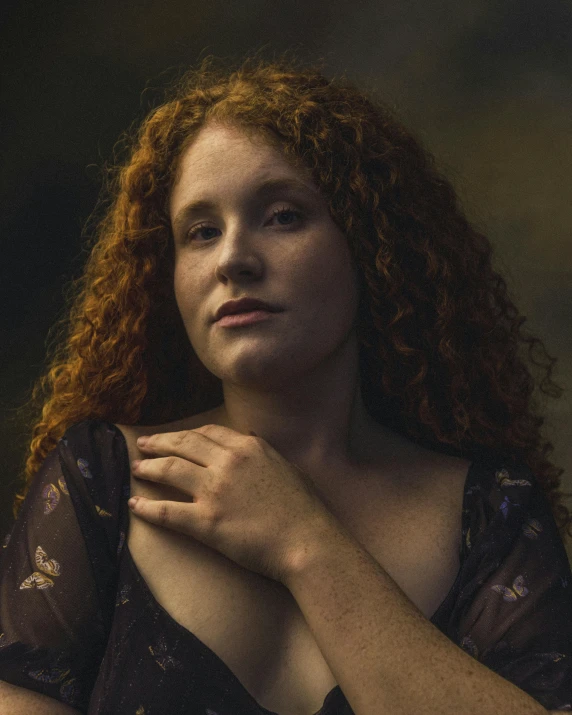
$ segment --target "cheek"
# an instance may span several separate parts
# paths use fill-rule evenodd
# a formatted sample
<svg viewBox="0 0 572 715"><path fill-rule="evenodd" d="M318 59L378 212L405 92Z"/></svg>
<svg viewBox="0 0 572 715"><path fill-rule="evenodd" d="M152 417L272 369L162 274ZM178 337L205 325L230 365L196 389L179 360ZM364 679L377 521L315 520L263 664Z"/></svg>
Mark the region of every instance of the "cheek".
<svg viewBox="0 0 572 715"><path fill-rule="evenodd" d="M309 305L314 305L317 315L324 311L333 319L343 322L350 321L357 310L359 301L359 285L358 280L350 264L340 261L326 262L322 261L312 267L306 276L303 290Z"/></svg>
<svg viewBox="0 0 572 715"><path fill-rule="evenodd" d="M173 285L175 297L179 306L183 309L190 305L198 305L201 292L201 286L204 282L204 279L197 267L191 267L181 260L175 264L173 276Z"/></svg>
<svg viewBox="0 0 572 715"><path fill-rule="evenodd" d="M174 278L174 284L173 284L175 299L179 308L179 309L184 308L184 303L186 303L188 296L185 295L185 288L189 285L181 277L180 272L175 271Z"/></svg>
<svg viewBox="0 0 572 715"><path fill-rule="evenodd" d="M175 267L173 288L175 300L180 314L187 331L196 329L201 318L200 281L196 275L191 275L189 271Z"/></svg>

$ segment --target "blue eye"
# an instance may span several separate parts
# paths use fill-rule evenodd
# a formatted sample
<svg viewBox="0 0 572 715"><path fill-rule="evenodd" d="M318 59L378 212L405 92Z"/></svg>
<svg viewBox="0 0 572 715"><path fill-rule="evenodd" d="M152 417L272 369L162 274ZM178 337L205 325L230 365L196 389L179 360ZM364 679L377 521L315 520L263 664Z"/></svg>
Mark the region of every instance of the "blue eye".
<svg viewBox="0 0 572 715"><path fill-rule="evenodd" d="M201 232L207 230L212 230L216 231L217 229L211 227L204 223L201 223L189 230L185 236L186 240L192 240ZM289 214L295 216L300 219L302 215L299 211L286 207L273 210L272 217L274 217L284 214ZM210 240L208 237L206 240ZM204 240L199 242L205 242Z"/></svg>

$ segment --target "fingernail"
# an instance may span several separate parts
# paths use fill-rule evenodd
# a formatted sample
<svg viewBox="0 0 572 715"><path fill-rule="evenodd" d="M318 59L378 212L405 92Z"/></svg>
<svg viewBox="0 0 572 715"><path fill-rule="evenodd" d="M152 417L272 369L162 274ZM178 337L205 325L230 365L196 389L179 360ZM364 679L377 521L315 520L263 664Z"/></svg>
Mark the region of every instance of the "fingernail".
<svg viewBox="0 0 572 715"><path fill-rule="evenodd" d="M128 500L128 505L130 508L134 508L139 498L137 497L133 497Z"/></svg>

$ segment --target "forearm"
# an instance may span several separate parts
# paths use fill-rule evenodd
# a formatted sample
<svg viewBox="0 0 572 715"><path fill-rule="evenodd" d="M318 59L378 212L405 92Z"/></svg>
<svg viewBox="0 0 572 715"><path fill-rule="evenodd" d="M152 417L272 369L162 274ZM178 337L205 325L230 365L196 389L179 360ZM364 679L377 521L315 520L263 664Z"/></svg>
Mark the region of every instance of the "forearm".
<svg viewBox="0 0 572 715"><path fill-rule="evenodd" d="M285 582L301 610L333 674L356 715L515 715L544 715L547 711L535 699L473 658L450 640L424 616L389 575L350 534L341 528L326 531L324 538L316 539L303 552L299 552Z"/></svg>

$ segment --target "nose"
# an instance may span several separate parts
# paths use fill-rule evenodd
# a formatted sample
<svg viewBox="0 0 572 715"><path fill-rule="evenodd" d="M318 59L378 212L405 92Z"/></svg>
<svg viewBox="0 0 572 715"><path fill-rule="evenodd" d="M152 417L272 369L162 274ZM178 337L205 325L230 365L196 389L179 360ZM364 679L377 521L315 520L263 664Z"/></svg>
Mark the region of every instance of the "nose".
<svg viewBox="0 0 572 715"><path fill-rule="evenodd" d="M252 240L252 235L247 228L231 229L223 238L217 258L216 271L217 278L223 282L230 280L238 281L243 280L245 276L252 279L257 279L262 275L264 268L264 262L260 252L259 244Z"/></svg>

